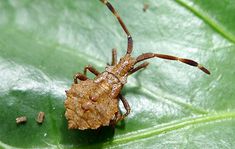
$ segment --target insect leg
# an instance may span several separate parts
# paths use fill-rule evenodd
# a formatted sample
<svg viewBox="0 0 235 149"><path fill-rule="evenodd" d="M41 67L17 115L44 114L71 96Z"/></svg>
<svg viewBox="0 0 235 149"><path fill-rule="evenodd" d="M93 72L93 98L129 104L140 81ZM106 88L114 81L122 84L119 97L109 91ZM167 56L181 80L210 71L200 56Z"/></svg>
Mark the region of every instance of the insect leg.
<svg viewBox="0 0 235 149"><path fill-rule="evenodd" d="M145 53L137 57L136 62L137 63L145 60L148 59L156 57L158 58L170 60L178 61L192 66L197 67L201 70L207 74L210 74L209 70L208 70L204 67L196 62L196 61L189 59L182 58L169 55L162 54L150 53Z"/></svg>
<svg viewBox="0 0 235 149"><path fill-rule="evenodd" d="M123 104L125 109L126 109L126 112L123 116L120 111L116 112L115 114L115 118L112 120L111 125L115 125L116 124L120 121L124 119L130 112L131 109L127 101L124 97L123 95L119 94L119 98L120 98Z"/></svg>
<svg viewBox="0 0 235 149"><path fill-rule="evenodd" d="M126 109L126 113L123 115L122 115L120 120L122 120L129 114L131 109L128 102L127 101L123 95L119 94L119 98L120 98L123 104L125 109Z"/></svg>
<svg viewBox="0 0 235 149"><path fill-rule="evenodd" d="M117 49L113 48L115 49L112 49L112 61L111 65L113 66L117 64Z"/></svg>
<svg viewBox="0 0 235 149"><path fill-rule="evenodd" d="M140 65L130 70L128 75L130 75L140 70L141 69L145 68L150 64L147 62L145 62Z"/></svg>
<svg viewBox="0 0 235 149"><path fill-rule="evenodd" d="M120 112L121 111L119 111L115 113L115 117L112 121L111 119L110 125L114 127L121 119L122 121L122 116Z"/></svg>
<svg viewBox="0 0 235 149"><path fill-rule="evenodd" d="M78 79L82 81L84 81L88 79L84 74L78 73L76 74L75 74L73 78L74 78L74 83L77 84L78 83L77 79Z"/></svg>
<svg viewBox="0 0 235 149"><path fill-rule="evenodd" d="M86 75L88 69L91 73L92 73L96 75L96 76L100 74L100 72L93 67L94 66L89 65L85 67L84 70L84 75Z"/></svg>
<svg viewBox="0 0 235 149"><path fill-rule="evenodd" d="M127 54L130 54L132 52L133 48L133 41L131 36L127 28L119 15L112 5L107 1L109 0L99 0L103 3L104 3L115 16L119 22L121 26L125 32L126 33L128 42L127 47Z"/></svg>

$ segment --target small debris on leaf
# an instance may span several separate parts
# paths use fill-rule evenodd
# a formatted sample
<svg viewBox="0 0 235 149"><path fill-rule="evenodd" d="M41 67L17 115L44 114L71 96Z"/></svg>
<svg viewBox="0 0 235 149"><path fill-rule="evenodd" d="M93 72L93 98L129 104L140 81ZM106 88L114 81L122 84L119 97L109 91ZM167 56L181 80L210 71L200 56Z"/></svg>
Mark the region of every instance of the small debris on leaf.
<svg viewBox="0 0 235 149"><path fill-rule="evenodd" d="M44 120L45 116L45 113L43 112L39 112L36 120L38 122L36 123L42 124Z"/></svg>
<svg viewBox="0 0 235 149"><path fill-rule="evenodd" d="M20 116L22 117L17 117L16 120L17 125L18 124L25 123L27 120L26 116Z"/></svg>
<svg viewBox="0 0 235 149"><path fill-rule="evenodd" d="M144 4L143 11L146 12L146 11L149 7L149 4Z"/></svg>

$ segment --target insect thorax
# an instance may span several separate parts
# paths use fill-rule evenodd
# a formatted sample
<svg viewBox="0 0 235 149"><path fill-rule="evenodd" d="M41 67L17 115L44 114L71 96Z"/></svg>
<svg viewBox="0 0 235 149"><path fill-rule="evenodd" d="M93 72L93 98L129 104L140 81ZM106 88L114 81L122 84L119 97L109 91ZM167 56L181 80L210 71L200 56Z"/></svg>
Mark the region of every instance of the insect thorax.
<svg viewBox="0 0 235 149"><path fill-rule="evenodd" d="M133 69L133 67L136 61L136 59L130 56L132 55L129 54L127 54L123 57L122 57L118 63L119 64L113 65L115 66L110 66L106 67L106 71L114 75L123 85L127 83L127 79L129 71L132 69Z"/></svg>
<svg viewBox="0 0 235 149"><path fill-rule="evenodd" d="M94 95L95 96L100 96L98 95L103 93L101 92L105 92L109 94L110 94L111 97L116 98L120 92L123 86L122 82L113 74L107 71L105 71L102 73L94 79L94 83L98 83L96 84L100 86L100 87L96 92Z"/></svg>

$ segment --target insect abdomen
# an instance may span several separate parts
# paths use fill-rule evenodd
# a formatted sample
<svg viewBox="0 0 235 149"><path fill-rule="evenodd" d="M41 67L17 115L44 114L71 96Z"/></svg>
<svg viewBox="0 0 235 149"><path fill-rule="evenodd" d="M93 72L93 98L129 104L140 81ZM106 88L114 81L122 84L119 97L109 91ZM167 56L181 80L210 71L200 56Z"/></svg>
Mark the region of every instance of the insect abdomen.
<svg viewBox="0 0 235 149"><path fill-rule="evenodd" d="M72 129L96 129L101 126L107 126L113 118L118 110L118 100L116 99L111 99L109 95L104 92L100 92L99 90L101 89L99 84L94 83L93 80L88 80L86 81L82 81L78 84L73 84L71 88L67 93L67 97L65 103L66 111L65 115L68 120L69 128ZM99 93L96 101L91 100L90 96L94 95L94 92Z"/></svg>

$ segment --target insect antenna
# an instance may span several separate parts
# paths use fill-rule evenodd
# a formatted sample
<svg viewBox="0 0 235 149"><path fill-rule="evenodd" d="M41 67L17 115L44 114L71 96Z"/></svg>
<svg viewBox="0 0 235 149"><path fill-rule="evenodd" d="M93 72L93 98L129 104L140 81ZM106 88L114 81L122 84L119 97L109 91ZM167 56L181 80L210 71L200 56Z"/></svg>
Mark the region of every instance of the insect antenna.
<svg viewBox="0 0 235 149"><path fill-rule="evenodd" d="M131 53L133 49L133 41L131 36L126 26L117 12L113 6L106 0L99 0L106 5L109 9L116 17L123 29L127 35L127 41L128 39L127 48L127 54L131 54Z"/></svg>
<svg viewBox="0 0 235 149"><path fill-rule="evenodd" d="M209 70L204 67L196 62L196 61L189 59L182 58L169 55L162 54L150 53L145 53L137 57L136 62L135 64L139 62L144 61L144 60L156 57L159 58L164 59L177 61L187 64L191 66L197 67L205 73L208 74L210 74Z"/></svg>

